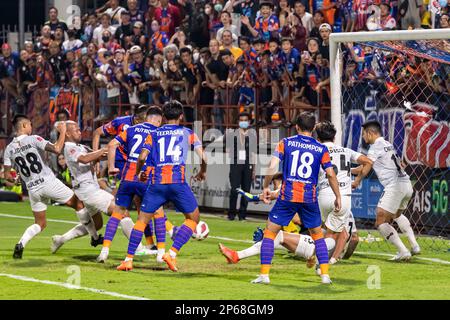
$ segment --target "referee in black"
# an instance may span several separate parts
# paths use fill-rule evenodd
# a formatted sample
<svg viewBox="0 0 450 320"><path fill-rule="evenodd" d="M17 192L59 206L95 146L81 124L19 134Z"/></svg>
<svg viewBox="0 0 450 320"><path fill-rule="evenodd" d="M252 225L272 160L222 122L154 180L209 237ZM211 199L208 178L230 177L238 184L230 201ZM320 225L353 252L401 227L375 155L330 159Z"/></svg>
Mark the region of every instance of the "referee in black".
<svg viewBox="0 0 450 320"><path fill-rule="evenodd" d="M237 203L238 193L236 189L240 188L247 192L250 191L251 184L255 177L255 170L257 146L257 137L254 129L249 129L250 121L250 116L247 112L239 113L239 129L226 133L226 149L231 158L230 171L230 176L229 174L231 189L228 216L228 220L234 220L237 212ZM247 207L248 203L245 197L241 197L241 202L238 214L239 218L241 221L246 219Z"/></svg>

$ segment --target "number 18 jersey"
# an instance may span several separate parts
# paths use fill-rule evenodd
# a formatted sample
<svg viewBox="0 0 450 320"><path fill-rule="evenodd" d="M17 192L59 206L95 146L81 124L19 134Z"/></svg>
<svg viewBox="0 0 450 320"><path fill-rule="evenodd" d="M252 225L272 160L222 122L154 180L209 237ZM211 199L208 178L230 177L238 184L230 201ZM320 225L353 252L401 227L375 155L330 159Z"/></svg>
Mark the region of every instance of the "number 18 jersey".
<svg viewBox="0 0 450 320"><path fill-rule="evenodd" d="M158 128L155 132L148 136L143 147L150 151L151 163L154 168L153 176L151 182L153 184L168 184L185 183L185 168L187 160L188 152L191 148L197 148L203 146L195 133L190 129L181 126L168 124Z"/></svg>
<svg viewBox="0 0 450 320"><path fill-rule="evenodd" d="M329 154L327 147L311 137L302 135L295 136L286 138L280 141L276 148L274 155L279 158L282 162L283 182L281 187L279 199L299 203L310 203L317 202L317 187L320 168L324 170L332 166Z"/></svg>
<svg viewBox="0 0 450 320"><path fill-rule="evenodd" d="M4 154L4 166L13 166L20 175L28 190L32 192L38 190L43 187L46 182L56 178L51 169L47 166L43 160L43 154L45 150L45 146L50 142L37 135L28 136L26 135L22 135L14 138L12 141L6 148Z"/></svg>

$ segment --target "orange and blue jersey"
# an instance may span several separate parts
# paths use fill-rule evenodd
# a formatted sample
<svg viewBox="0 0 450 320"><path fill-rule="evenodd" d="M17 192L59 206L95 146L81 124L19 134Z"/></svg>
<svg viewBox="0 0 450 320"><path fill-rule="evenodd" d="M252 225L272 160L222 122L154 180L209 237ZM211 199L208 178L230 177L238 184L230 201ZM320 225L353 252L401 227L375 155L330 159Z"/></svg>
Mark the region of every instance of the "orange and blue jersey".
<svg viewBox="0 0 450 320"><path fill-rule="evenodd" d="M280 192L279 200L287 201L297 203L313 203L317 202L317 188L319 172L321 167L325 170L332 166L330 159L329 152L326 146L320 143L312 137L301 135L291 136L280 141L275 150L274 156L279 158L282 162L283 181Z"/></svg>
<svg viewBox="0 0 450 320"><path fill-rule="evenodd" d="M151 164L154 168L151 184L178 184L186 182L185 173L185 168L189 149L201 147L202 145L196 134L190 129L181 126L168 124L159 128L152 134L148 136L143 147L150 151Z"/></svg>
<svg viewBox="0 0 450 320"><path fill-rule="evenodd" d="M151 124L147 123L144 123L129 127L123 131L115 138L126 151L127 149L127 159L122 171L121 178L122 176L122 181L138 181L138 178L136 176L136 166L139 155L146 140L149 135L156 131L157 127ZM150 159L148 159L145 165L142 169L142 171L146 172L147 176L151 178L152 167L150 165Z"/></svg>
<svg viewBox="0 0 450 320"><path fill-rule="evenodd" d="M279 32L280 30L280 23L278 17L275 15L273 15L266 19L263 16L257 17L254 29L258 32L261 38L268 42L273 32Z"/></svg>
<svg viewBox="0 0 450 320"><path fill-rule="evenodd" d="M119 135L123 131L124 131L129 127L133 126L133 116L122 116L124 117L119 117L106 124L101 127L105 136L115 136ZM117 168L121 169L126 161L127 157L126 151L123 146L118 147L118 152L116 152L116 160L115 160Z"/></svg>

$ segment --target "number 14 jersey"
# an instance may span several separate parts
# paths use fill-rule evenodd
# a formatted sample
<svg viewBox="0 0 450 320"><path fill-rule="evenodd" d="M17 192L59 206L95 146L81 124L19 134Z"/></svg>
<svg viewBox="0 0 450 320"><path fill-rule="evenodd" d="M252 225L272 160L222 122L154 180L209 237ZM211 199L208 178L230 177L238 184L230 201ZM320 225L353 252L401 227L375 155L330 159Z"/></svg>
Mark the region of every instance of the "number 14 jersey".
<svg viewBox="0 0 450 320"><path fill-rule="evenodd" d="M155 132L148 136L143 147L150 151L151 163L154 168L154 173L151 182L153 184L168 184L185 183L185 168L189 151L192 147L193 149L203 146L195 133L190 129L181 126L168 124L158 128Z"/></svg>
<svg viewBox="0 0 450 320"><path fill-rule="evenodd" d="M332 166L329 154L327 147L311 137L302 135L298 135L286 138L279 142L273 155L277 157L282 161L283 182L281 187L279 199L299 203L311 203L317 201L317 187L320 168L324 170Z"/></svg>
<svg viewBox="0 0 450 320"><path fill-rule="evenodd" d="M26 185L27 189L32 192L38 190L44 186L46 182L56 179L51 169L47 166L43 160L43 155L46 145L50 142L37 135L28 136L26 135L22 135L14 138L12 141L6 148L4 154L4 165L14 167L19 174L22 180Z"/></svg>

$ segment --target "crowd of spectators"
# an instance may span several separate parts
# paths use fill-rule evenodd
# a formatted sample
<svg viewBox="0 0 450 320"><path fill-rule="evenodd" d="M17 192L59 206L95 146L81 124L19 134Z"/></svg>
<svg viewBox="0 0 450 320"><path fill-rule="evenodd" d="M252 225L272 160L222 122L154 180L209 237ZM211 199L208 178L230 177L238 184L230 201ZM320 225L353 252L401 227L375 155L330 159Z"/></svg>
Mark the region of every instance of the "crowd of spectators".
<svg viewBox="0 0 450 320"><path fill-rule="evenodd" d="M195 119L210 122L221 129L227 116L233 124L241 111L252 111L255 103L267 106L260 115L263 122L280 121L287 122L294 117L297 109L312 108L330 103L328 42L331 33L338 32L428 28L449 28L450 1L412 0L221 0L110 0L102 7L75 18L69 25L59 19L57 8L51 7L48 13L49 20L43 24L39 36L26 41L20 53L12 52L9 44L5 43L1 46L0 67L0 80L3 88L13 99L13 112L26 112L27 101L36 88L94 86L99 103L99 111L95 121L105 121L117 115L116 105L160 104L170 99L178 99L186 105L186 117L189 122ZM347 44L346 51L352 62L346 65L346 85L359 78L377 76L367 60L371 48ZM225 105L239 106L230 114L218 107L207 107ZM282 106L288 104L294 106L290 113L283 112Z"/></svg>

